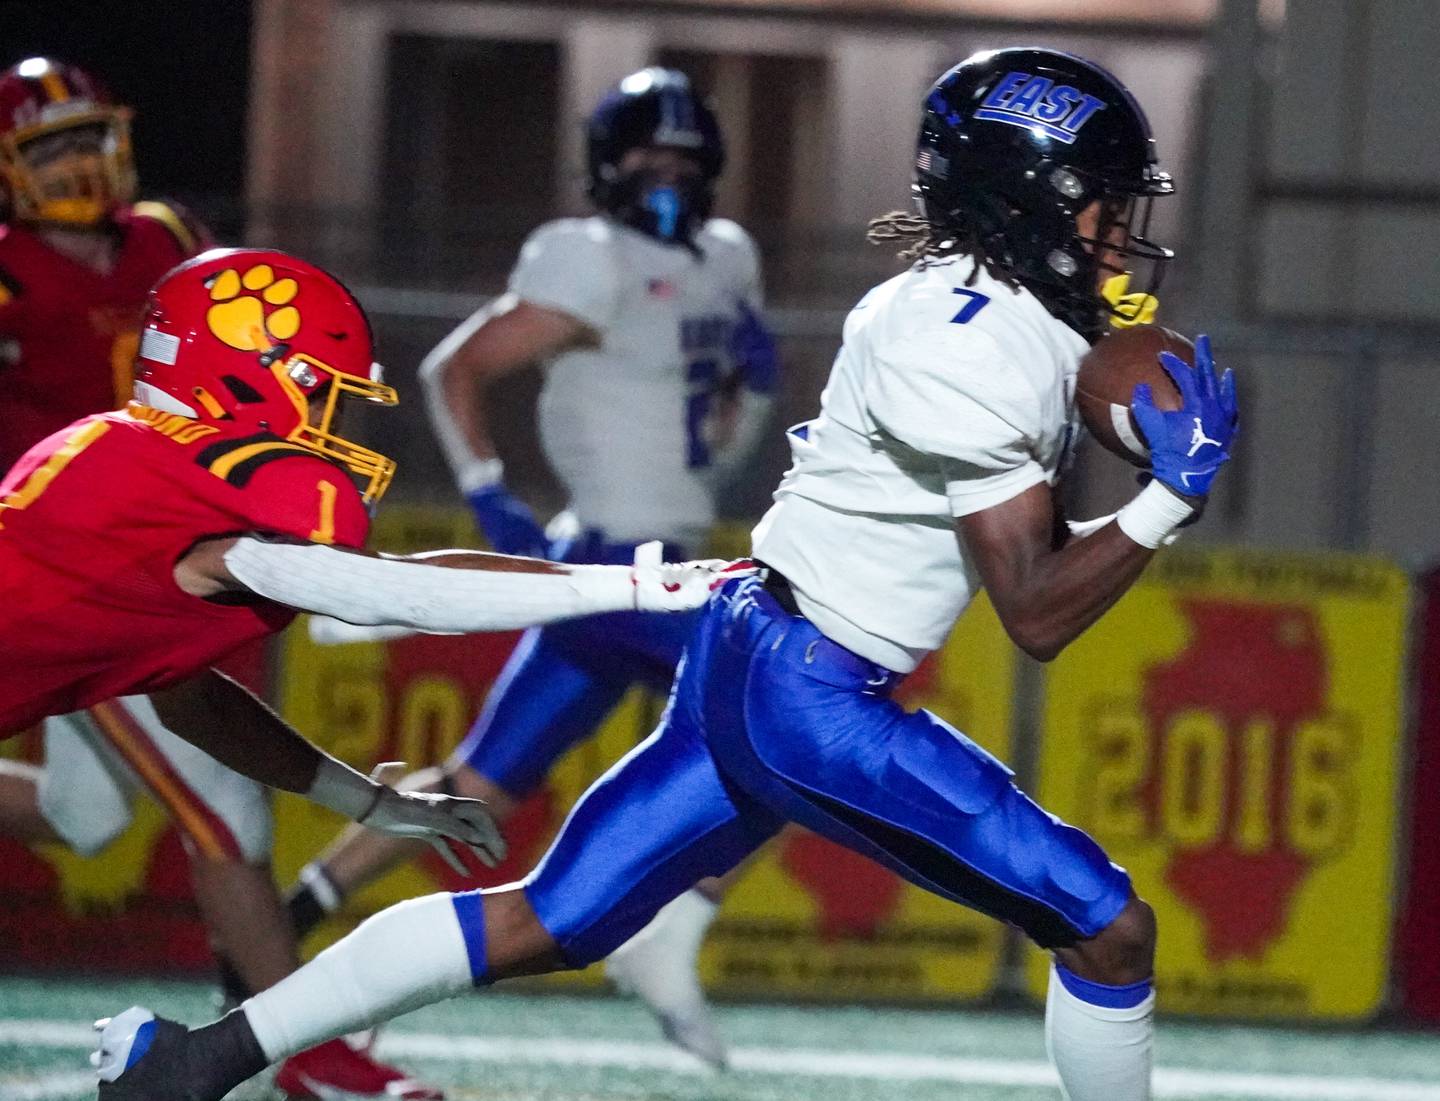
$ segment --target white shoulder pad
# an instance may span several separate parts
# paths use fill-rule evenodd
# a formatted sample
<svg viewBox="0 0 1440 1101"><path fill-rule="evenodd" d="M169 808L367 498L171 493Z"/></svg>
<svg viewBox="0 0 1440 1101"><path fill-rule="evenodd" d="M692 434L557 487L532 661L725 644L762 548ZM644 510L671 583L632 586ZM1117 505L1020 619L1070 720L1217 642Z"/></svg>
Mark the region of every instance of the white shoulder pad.
<svg viewBox="0 0 1440 1101"><path fill-rule="evenodd" d="M709 219L697 235L697 244L708 260L722 266L732 282L736 293L747 300L752 306L758 308L762 302L759 253L755 241L745 229L732 220L721 218Z"/></svg>
<svg viewBox="0 0 1440 1101"><path fill-rule="evenodd" d="M703 226L698 236L703 241L710 240L749 252L754 252L756 247L751 235L735 221L723 218L711 218Z"/></svg>
<svg viewBox="0 0 1440 1101"><path fill-rule="evenodd" d="M523 246L509 281L509 290L525 301L572 315L598 331L605 329L613 319L618 303L620 275L614 251L615 232L605 219L595 217L586 219L562 219L545 224L533 232Z"/></svg>

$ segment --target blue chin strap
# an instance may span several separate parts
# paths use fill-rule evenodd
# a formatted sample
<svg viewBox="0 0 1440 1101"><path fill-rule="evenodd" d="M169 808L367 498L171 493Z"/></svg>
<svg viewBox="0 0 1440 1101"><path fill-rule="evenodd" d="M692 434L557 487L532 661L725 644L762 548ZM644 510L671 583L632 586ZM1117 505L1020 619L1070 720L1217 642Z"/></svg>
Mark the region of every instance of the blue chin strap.
<svg viewBox="0 0 1440 1101"><path fill-rule="evenodd" d="M655 233L661 238L668 241L678 241L683 223L686 204L678 189L669 185L661 185L649 189L642 198L642 207L655 217Z"/></svg>

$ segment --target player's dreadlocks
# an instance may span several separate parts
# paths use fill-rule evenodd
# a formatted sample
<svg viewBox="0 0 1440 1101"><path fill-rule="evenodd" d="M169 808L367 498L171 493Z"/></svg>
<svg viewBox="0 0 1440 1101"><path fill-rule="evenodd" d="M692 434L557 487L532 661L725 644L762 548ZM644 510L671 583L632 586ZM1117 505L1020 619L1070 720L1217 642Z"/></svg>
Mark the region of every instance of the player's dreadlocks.
<svg viewBox="0 0 1440 1101"><path fill-rule="evenodd" d="M867 227L867 242L877 245L896 243L903 245L896 254L905 261L926 263L960 255L968 256L976 261L975 270L966 281L971 284L982 267L992 278L1013 289L1021 287L1018 279L991 258L980 235L971 227L942 227L917 213L896 210L872 219Z"/></svg>

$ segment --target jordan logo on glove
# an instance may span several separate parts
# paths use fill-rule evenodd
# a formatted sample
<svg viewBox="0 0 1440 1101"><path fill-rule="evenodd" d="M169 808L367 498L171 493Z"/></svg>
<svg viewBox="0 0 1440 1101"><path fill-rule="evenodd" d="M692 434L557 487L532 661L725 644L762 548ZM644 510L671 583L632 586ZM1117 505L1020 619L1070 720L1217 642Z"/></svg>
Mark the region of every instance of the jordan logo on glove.
<svg viewBox="0 0 1440 1101"><path fill-rule="evenodd" d="M1194 421L1190 447L1186 457L1194 457L1200 448L1207 444L1217 447L1224 447L1220 440L1210 438L1205 435L1201 417L1193 417Z"/></svg>
<svg viewBox="0 0 1440 1101"><path fill-rule="evenodd" d="M1157 408L1149 385L1142 383L1135 387L1132 403L1133 416L1151 450L1151 475L1183 496L1206 496L1218 471L1226 463L1238 429L1238 411L1234 374L1230 371L1216 372L1208 336L1200 335L1195 344L1195 362L1193 367L1170 352L1160 352L1159 361L1176 386L1182 401L1181 409L1165 410ZM1213 449L1201 454L1207 445Z"/></svg>

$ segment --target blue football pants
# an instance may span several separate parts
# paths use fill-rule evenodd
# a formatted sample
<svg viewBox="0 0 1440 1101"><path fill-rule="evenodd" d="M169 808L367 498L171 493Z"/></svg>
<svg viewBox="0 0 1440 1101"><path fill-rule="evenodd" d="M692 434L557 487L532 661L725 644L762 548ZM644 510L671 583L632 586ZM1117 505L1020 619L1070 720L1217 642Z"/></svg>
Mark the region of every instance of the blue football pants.
<svg viewBox="0 0 1440 1101"><path fill-rule="evenodd" d="M698 614L667 615L621 612L567 621L527 631L502 670L470 732L451 758L469 766L517 800L535 792L559 757L591 735L633 685L642 685L660 693L667 691L684 647L698 620ZM558 560L573 563L628 564L634 559L635 543L607 543L598 532L589 532L556 551ZM675 561L686 557L678 547L666 547L666 560Z"/></svg>
<svg viewBox="0 0 1440 1101"><path fill-rule="evenodd" d="M807 619L787 614L755 578L730 583L708 604L683 660L659 729L596 782L575 806L550 850L524 884L528 900L570 965L580 967L604 957L644 926L661 907L705 876L723 875L791 820L870 858L926 889L1014 925L1044 947L1065 946L1097 934L1116 917L1131 895L1129 878L1088 836L1049 814L1016 788L1006 766L929 711L908 712L888 697L899 677L827 639Z"/></svg>

